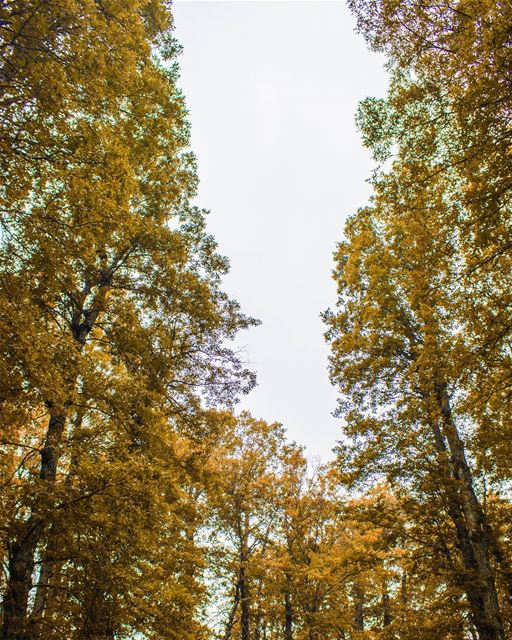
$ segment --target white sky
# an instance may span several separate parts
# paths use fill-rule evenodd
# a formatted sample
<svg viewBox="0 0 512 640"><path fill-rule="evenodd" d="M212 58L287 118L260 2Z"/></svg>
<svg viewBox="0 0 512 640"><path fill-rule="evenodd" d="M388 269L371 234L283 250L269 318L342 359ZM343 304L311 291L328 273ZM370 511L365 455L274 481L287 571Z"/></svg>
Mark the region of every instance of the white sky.
<svg viewBox="0 0 512 640"><path fill-rule="evenodd" d="M263 325L241 335L239 341L258 376L258 386L239 406L268 421L281 421L287 429L289 438L307 446L308 455L327 460L340 434L340 423L330 415L336 405L336 394L327 377L327 354L319 312L335 304L335 287L330 275L336 241L340 241L345 217L367 202L370 190L365 181L373 166L368 152L363 149L353 120L358 101L368 95L385 95L386 79L382 58L368 51L361 35L354 34L354 21L344 2L276 2L270 1L250 2L177 0L174 5L176 34L185 50L180 60L182 88L187 101L192 129L192 146L198 158L200 185L197 205L211 210L209 228L232 263L224 288L241 303L244 312L262 320Z"/></svg>

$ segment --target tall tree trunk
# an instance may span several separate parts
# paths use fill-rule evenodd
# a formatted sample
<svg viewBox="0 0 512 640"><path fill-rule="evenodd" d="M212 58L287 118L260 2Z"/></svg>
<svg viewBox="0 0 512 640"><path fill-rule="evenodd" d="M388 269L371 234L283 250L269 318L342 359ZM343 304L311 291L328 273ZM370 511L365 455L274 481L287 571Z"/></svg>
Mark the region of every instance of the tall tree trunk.
<svg viewBox="0 0 512 640"><path fill-rule="evenodd" d="M291 595L289 589L287 588L284 595L285 605L285 609L284 632L285 640L293 640L293 612L291 599Z"/></svg>
<svg viewBox="0 0 512 640"><path fill-rule="evenodd" d="M3 599L3 609L2 640L32 640L27 619L29 594L32 587L32 576L34 569L37 548L43 540L45 531L49 524L47 515L42 515L40 506L36 503L32 508L29 518L21 527L15 539L9 542L9 577ZM107 268L101 270L96 281L90 281L85 284L81 292L74 297L76 304L71 323L71 332L77 348L82 351L88 337L105 305L107 291L116 268L125 253L121 252ZM61 454L61 446L66 425L67 415L71 403L68 399L58 410L52 401L47 402L50 415L44 445L41 451L40 480L47 482L47 493L51 495ZM66 386L68 397L72 396L78 380L77 372L67 375ZM90 306L85 307L87 300L90 300ZM97 287L96 293L92 293L94 287Z"/></svg>
<svg viewBox="0 0 512 640"><path fill-rule="evenodd" d="M314 640L319 636L315 628L317 623L316 616L319 608L318 595L318 588L313 591L311 603L307 607L308 617L307 615L308 627L308 640Z"/></svg>
<svg viewBox="0 0 512 640"><path fill-rule="evenodd" d="M359 631L364 631L365 626L364 615L364 594L362 589L360 585L356 583L354 587L355 610L354 619L355 628Z"/></svg>
<svg viewBox="0 0 512 640"><path fill-rule="evenodd" d="M388 591L386 585L384 586L382 597L383 627L384 628L390 625L393 619L390 608L390 601Z"/></svg>
<svg viewBox="0 0 512 640"><path fill-rule="evenodd" d="M504 633L491 558L491 548L490 527L474 490L472 475L466 457L464 447L454 422L445 384L437 384L436 389L436 402L441 416L440 425L431 422L437 451L439 454L449 513L455 527L459 546L466 574L462 579L469 603L474 624L478 632L480 640L504 640Z"/></svg>
<svg viewBox="0 0 512 640"><path fill-rule="evenodd" d="M225 632L224 630L223 640L231 640L233 627L235 622L236 613L239 605L240 597L240 579L238 576L237 582L235 588L235 592L233 602L228 619L225 626Z"/></svg>
<svg viewBox="0 0 512 640"><path fill-rule="evenodd" d="M92 589L85 605L85 614L82 627L78 634L78 640L114 640L116 634L109 611L102 606L104 602L105 594L101 587L96 586Z"/></svg>
<svg viewBox="0 0 512 640"><path fill-rule="evenodd" d="M241 620L240 640L250 640L250 597L248 583L244 564L241 565L240 572L240 592Z"/></svg>
<svg viewBox="0 0 512 640"><path fill-rule="evenodd" d="M424 394L428 414L434 408L440 417L439 424L434 421L430 422L439 461L449 514L455 526L458 544L466 573L461 579L469 602L474 625L481 640L504 640L504 633L491 558L491 553L501 566L512 602L512 569L504 556L487 520L485 513L475 493L472 474L467 461L464 446L453 418L446 382L439 377L433 384L433 390ZM411 353L415 352L418 342L405 316L402 322L411 345Z"/></svg>
<svg viewBox="0 0 512 640"><path fill-rule="evenodd" d="M53 561L52 557L57 549L54 543L55 537L55 533L52 526L48 535L48 542L45 553L42 560L41 569L39 575L35 598L31 616L34 622L42 616L45 608L50 582L53 576Z"/></svg>
<svg viewBox="0 0 512 640"><path fill-rule="evenodd" d="M29 593L32 587L32 575L34 570L36 550L44 534L46 527L46 517L41 511L40 506L36 504L32 509L30 516L20 529L15 541L9 544L9 559L8 563L9 577L3 601L3 611L2 640L29 640L30 636L27 626L27 618ZM60 454L60 445L66 422L66 414L62 412L50 413L47 433L44 446L41 453L40 479L50 484L48 491L55 480Z"/></svg>
<svg viewBox="0 0 512 640"><path fill-rule="evenodd" d="M494 573L491 568L490 557L493 556L498 564L502 573L510 602L512 605L512 568L508 559L504 553L489 523L484 510L474 490L472 474L466 458L464 446L452 417L451 408L446 385L438 385L438 402L442 413L444 430L453 462L453 474L460 486L460 492L462 499L462 507L470 534L477 543L481 541L480 552L476 553L478 561L482 563L483 572L491 577L494 590L495 586Z"/></svg>
<svg viewBox="0 0 512 640"><path fill-rule="evenodd" d="M41 563L33 607L30 616L30 629L36 629L38 624L44 613L51 584L57 574L65 561L63 558L56 559L63 554L58 552L58 526L56 521L53 521L48 532L46 548L41 558ZM77 412L73 424L73 437L78 431L82 424L85 412L85 407L81 406ZM70 485L75 474L77 464L76 453L71 458L65 484ZM37 633L33 634L37 637Z"/></svg>
<svg viewBox="0 0 512 640"><path fill-rule="evenodd" d="M400 598L402 606L404 609L404 611L409 599L408 592L408 578L407 573L404 569L401 577L400 594Z"/></svg>

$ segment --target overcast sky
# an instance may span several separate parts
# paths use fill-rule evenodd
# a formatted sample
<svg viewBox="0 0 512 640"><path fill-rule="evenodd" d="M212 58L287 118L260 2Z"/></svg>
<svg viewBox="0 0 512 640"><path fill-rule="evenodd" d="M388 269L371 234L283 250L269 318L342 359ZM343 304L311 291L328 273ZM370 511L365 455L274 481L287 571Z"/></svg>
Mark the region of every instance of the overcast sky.
<svg viewBox="0 0 512 640"><path fill-rule="evenodd" d="M368 151L363 149L353 120L358 101L369 95L384 96L386 80L382 57L368 51L362 37L354 32L354 20L343 2L265 2L176 0L174 7L176 35L185 49L180 61L182 86L190 113L193 149L197 155L200 184L197 205L211 210L208 227L231 262L231 272L225 281L225 289L240 302L245 312L262 320L262 325L241 335L239 342L258 377L258 387L240 403L257 417L284 423L290 439L306 445L308 454L326 461L341 432L339 422L330 415L336 406L336 394L327 377L327 355L319 312L335 304L335 288L331 276L333 250L341 237L345 217L367 202L370 191L366 181L372 166Z"/></svg>

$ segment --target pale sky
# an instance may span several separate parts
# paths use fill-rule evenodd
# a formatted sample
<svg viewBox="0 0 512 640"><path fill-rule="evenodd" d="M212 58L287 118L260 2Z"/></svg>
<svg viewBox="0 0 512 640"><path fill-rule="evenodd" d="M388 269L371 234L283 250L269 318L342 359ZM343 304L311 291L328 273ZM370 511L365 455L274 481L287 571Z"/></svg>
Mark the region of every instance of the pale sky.
<svg viewBox="0 0 512 640"><path fill-rule="evenodd" d="M255 417L284 423L290 440L306 445L308 455L327 461L340 434L340 422L332 417L337 395L327 376L327 355L319 312L335 304L335 287L331 277L333 251L342 234L345 217L367 202L370 191L366 181L373 167L368 151L363 148L353 120L358 101L369 95L384 96L386 81L382 57L368 51L362 37L354 32L354 20L343 2L204 1L177 0L174 5L176 36L185 49L180 61L182 87L190 113L193 149L197 157L200 182L197 204L212 211L207 224L218 242L220 251L230 259L231 269L223 288L241 303L244 312L260 319L263 325L241 334L238 342L258 377L258 387L238 405L251 411Z"/></svg>

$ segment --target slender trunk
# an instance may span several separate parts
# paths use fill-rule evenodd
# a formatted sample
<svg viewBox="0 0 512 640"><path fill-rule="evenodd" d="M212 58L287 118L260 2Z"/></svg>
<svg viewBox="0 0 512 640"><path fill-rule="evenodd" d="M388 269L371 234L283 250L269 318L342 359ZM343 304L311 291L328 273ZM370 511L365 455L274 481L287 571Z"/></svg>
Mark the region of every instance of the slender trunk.
<svg viewBox="0 0 512 640"><path fill-rule="evenodd" d="M290 592L287 588L284 595L285 603L285 611L284 630L285 640L293 640L293 612Z"/></svg>
<svg viewBox="0 0 512 640"><path fill-rule="evenodd" d="M307 615L308 625L308 640L314 640L319 636L315 628L317 623L316 615L318 611L319 607L318 596L318 589L315 589L312 594L312 599L311 603L307 607L308 617Z"/></svg>
<svg viewBox="0 0 512 640"><path fill-rule="evenodd" d="M35 597L30 619L30 628L34 630L44 613L50 587L55 576L64 562L61 558L58 562L56 557L63 554L58 554L58 526L55 520L53 521L48 532L48 539L45 551L41 559L41 564ZM76 452L71 457L68 473L66 479L66 484L70 485L75 474L77 463ZM81 407L77 412L73 425L73 437L81 427L85 412L85 407Z"/></svg>
<svg viewBox="0 0 512 640"><path fill-rule="evenodd" d="M362 590L360 585L356 584L354 587L355 611L354 619L355 627L358 631L364 631L365 626L364 615L364 594Z"/></svg>
<svg viewBox="0 0 512 640"><path fill-rule="evenodd" d="M225 626L225 632L224 630L223 640L231 640L233 627L235 622L236 614L239 605L240 599L240 577L238 577L237 582L235 586L235 592L233 602L228 619Z"/></svg>
<svg viewBox="0 0 512 640"><path fill-rule="evenodd" d="M401 577L400 596L401 602L404 609L407 605L409 599L408 594L408 585L407 572L404 570Z"/></svg>
<svg viewBox="0 0 512 640"><path fill-rule="evenodd" d="M510 606L512 606L512 567L508 559L504 553L498 541L497 541L491 528L489 526L489 534L492 553L499 567L501 575L507 591Z"/></svg>
<svg viewBox="0 0 512 640"><path fill-rule="evenodd" d="M382 598L383 625L383 628L390 625L393 619L390 608L390 604L389 595L386 587L384 587Z"/></svg>
<svg viewBox="0 0 512 640"><path fill-rule="evenodd" d="M34 567L34 557L42 521L31 515L26 524L18 542L9 547L9 559L8 563L9 579L3 602L3 615L2 640L25 640L25 627L29 592L31 588L31 577Z"/></svg>
<svg viewBox="0 0 512 640"><path fill-rule="evenodd" d="M27 628L28 596L32 586L32 575L34 570L36 549L42 538L46 527L46 517L35 504L27 521L23 524L15 542L9 544L9 578L3 601L3 611L2 640L29 640L29 632ZM60 453L60 445L66 422L66 414L59 412L50 416L45 443L41 453L40 479L49 483L53 484L55 480Z"/></svg>
<svg viewBox="0 0 512 640"><path fill-rule="evenodd" d="M116 634L108 608L104 609L103 606L105 594L101 587L95 587L91 592L85 607L85 614L82 627L78 635L78 640L114 640Z"/></svg>
<svg viewBox="0 0 512 640"><path fill-rule="evenodd" d="M31 615L31 625L34 626L42 616L45 609L50 584L55 573L56 566L55 565L56 561L55 557L58 551L56 526L54 522L48 531L48 540L45 552L41 560L41 565L34 602Z"/></svg>
<svg viewBox="0 0 512 640"><path fill-rule="evenodd" d="M462 580L468 599L474 624L478 632L480 640L504 640L505 636L500 611L491 559L490 527L474 490L472 475L465 455L465 451L452 416L449 400L445 383L436 386L436 402L441 415L441 425L431 424L433 431L436 447L440 457L449 513L456 530L457 538L466 574Z"/></svg>
<svg viewBox="0 0 512 640"><path fill-rule="evenodd" d="M241 566L240 573L240 594L241 616L241 621L240 640L250 640L250 600L249 591L246 573L244 564Z"/></svg>

